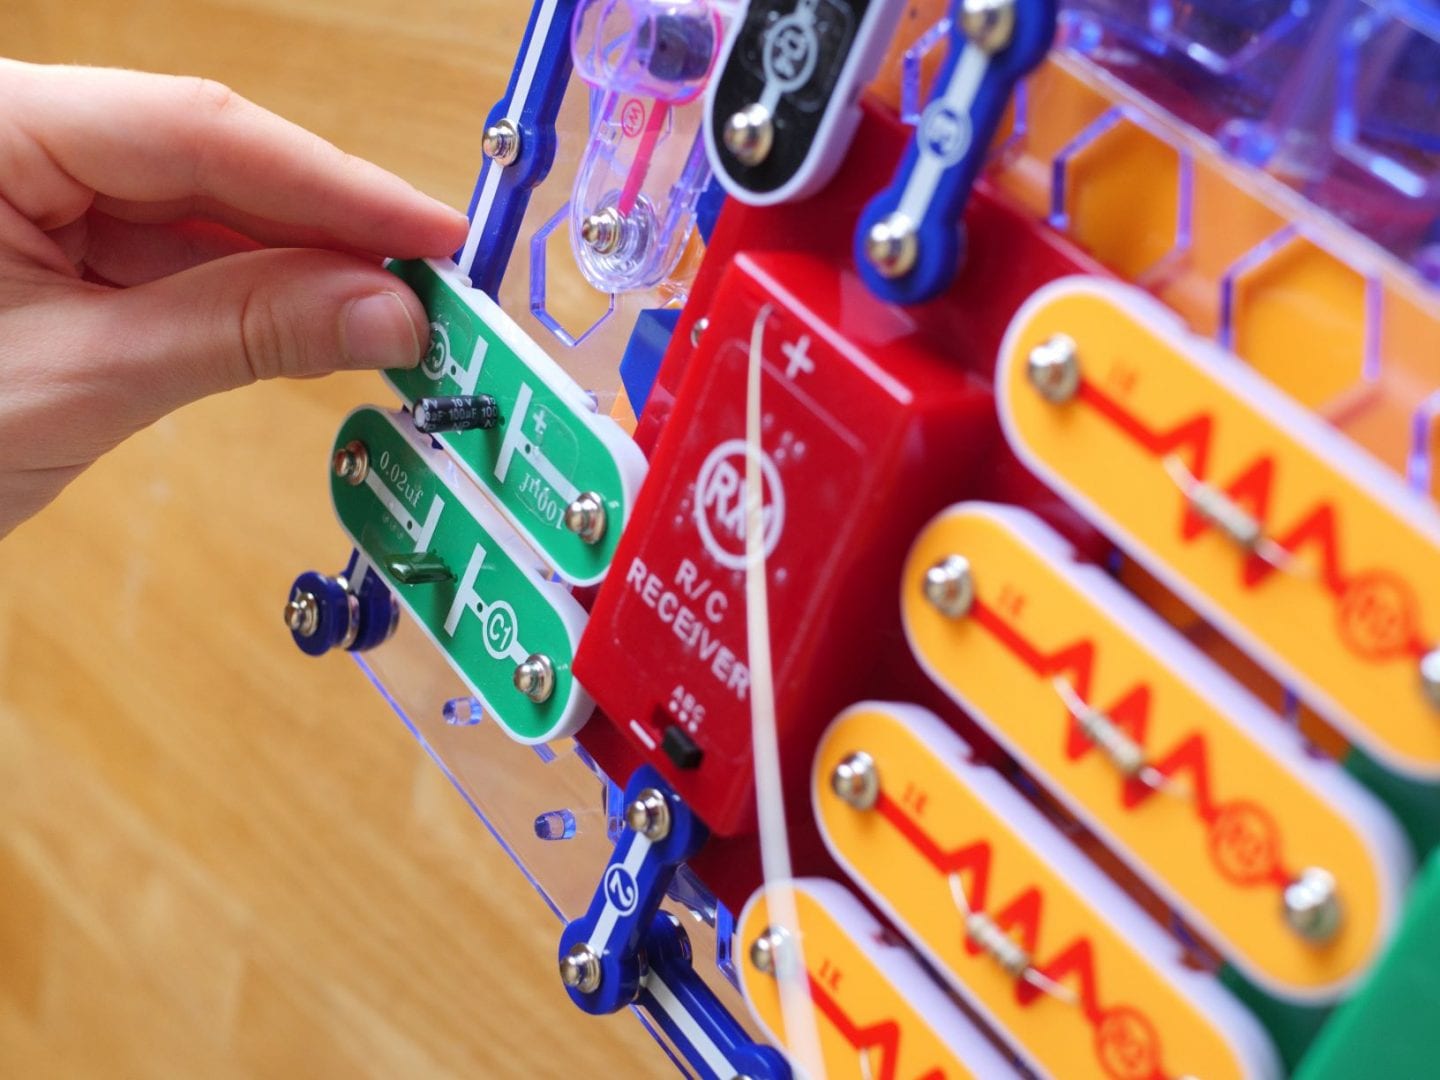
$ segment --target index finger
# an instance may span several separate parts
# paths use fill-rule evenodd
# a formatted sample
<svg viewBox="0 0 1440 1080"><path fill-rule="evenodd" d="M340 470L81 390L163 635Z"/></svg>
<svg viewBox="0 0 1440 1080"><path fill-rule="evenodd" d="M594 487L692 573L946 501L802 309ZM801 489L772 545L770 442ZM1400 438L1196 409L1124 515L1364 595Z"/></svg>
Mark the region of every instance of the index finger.
<svg viewBox="0 0 1440 1080"><path fill-rule="evenodd" d="M319 137L251 103L219 83L201 79L95 68L45 67L0 61L0 84L7 92L9 117L52 164L82 188L120 200L159 203L206 199L269 222L310 227L358 249L387 254L447 254L464 243L465 217L379 167L345 153ZM26 185L25 172L8 177L0 154L0 183ZM44 193L30 190L19 204L41 202L43 215ZM33 189L36 171L28 172Z"/></svg>

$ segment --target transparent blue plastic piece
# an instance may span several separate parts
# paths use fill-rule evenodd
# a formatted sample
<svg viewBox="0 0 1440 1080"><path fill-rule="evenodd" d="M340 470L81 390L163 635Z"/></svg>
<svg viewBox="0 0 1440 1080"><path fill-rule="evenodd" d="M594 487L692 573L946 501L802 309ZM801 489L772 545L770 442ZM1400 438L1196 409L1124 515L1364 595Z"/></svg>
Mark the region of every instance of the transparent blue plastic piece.
<svg viewBox="0 0 1440 1080"><path fill-rule="evenodd" d="M1440 281L1440 6L1424 0L1270 0L1185 3L1177 0L1080 0L1062 5L1065 44L1126 81L1185 122L1215 137L1228 154L1269 172L1410 263L1429 281Z"/></svg>
<svg viewBox="0 0 1440 1080"><path fill-rule="evenodd" d="M600 93L587 146L583 152L568 214L573 255L585 278L598 289L614 293L650 288L665 279L675 268L694 228L696 204L711 177L700 134L703 110L698 97L710 75L720 44L724 24L708 0L589 0L577 10L572 39L576 75Z"/></svg>
<svg viewBox="0 0 1440 1080"><path fill-rule="evenodd" d="M623 794L573 738L563 738L545 746L531 747L512 742L496 724L490 723L440 655L410 619L402 616L393 638L378 652L354 656L359 667L524 875L561 925L584 914L619 834L625 829ZM729 1013L749 1029L748 1012L736 988L729 960L734 919L697 877L682 864L661 908L678 918L689 938L694 968ZM662 1046L682 1075L691 1075L664 1036L639 1010L631 1010Z"/></svg>
<svg viewBox="0 0 1440 1080"><path fill-rule="evenodd" d="M536 817L534 827L537 838L548 841L570 840L574 837L576 830L576 821L574 813L567 809L546 811Z"/></svg>
<svg viewBox="0 0 1440 1080"><path fill-rule="evenodd" d="M571 44L577 74L590 85L664 100L679 105L697 98L704 89L715 60L723 25L709 3L698 0L582 0L572 23Z"/></svg>
<svg viewBox="0 0 1440 1080"><path fill-rule="evenodd" d="M442 716L446 723L455 726L469 726L481 723L485 718L483 706L474 696L451 699L442 706Z"/></svg>

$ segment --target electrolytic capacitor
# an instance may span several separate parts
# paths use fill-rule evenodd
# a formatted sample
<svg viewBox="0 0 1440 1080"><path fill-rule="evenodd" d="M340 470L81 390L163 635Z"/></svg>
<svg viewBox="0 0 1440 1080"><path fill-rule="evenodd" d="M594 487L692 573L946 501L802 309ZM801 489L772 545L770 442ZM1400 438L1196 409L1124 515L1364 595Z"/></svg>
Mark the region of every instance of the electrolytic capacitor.
<svg viewBox="0 0 1440 1080"><path fill-rule="evenodd" d="M457 431L494 428L501 421L498 406L493 397L487 394L425 397L417 400L413 408L413 422L418 431L429 434L445 431Z"/></svg>

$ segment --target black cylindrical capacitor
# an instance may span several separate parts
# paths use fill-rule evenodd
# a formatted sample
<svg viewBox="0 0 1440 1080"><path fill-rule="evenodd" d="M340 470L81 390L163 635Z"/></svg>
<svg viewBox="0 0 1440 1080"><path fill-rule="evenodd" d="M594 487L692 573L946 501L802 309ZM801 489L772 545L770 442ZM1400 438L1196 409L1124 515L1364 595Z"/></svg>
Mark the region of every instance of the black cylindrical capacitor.
<svg viewBox="0 0 1440 1080"><path fill-rule="evenodd" d="M486 394L473 395L425 397L417 400L413 409L413 419L416 429L422 433L431 434L438 432L493 428L500 422L499 411L495 398Z"/></svg>

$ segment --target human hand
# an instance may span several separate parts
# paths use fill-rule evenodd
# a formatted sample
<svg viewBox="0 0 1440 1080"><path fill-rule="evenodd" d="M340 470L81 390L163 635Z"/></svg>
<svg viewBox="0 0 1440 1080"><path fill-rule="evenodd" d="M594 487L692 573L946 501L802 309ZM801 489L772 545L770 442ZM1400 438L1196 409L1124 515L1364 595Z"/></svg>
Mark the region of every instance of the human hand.
<svg viewBox="0 0 1440 1080"><path fill-rule="evenodd" d="M179 405L263 378L316 375L338 369L407 366L417 363L429 334L425 310L406 286L380 268L380 256L446 256L465 241L465 218L377 167L358 160L211 82L114 70L36 66L0 59L0 511L0 538L40 508L100 455Z"/></svg>

